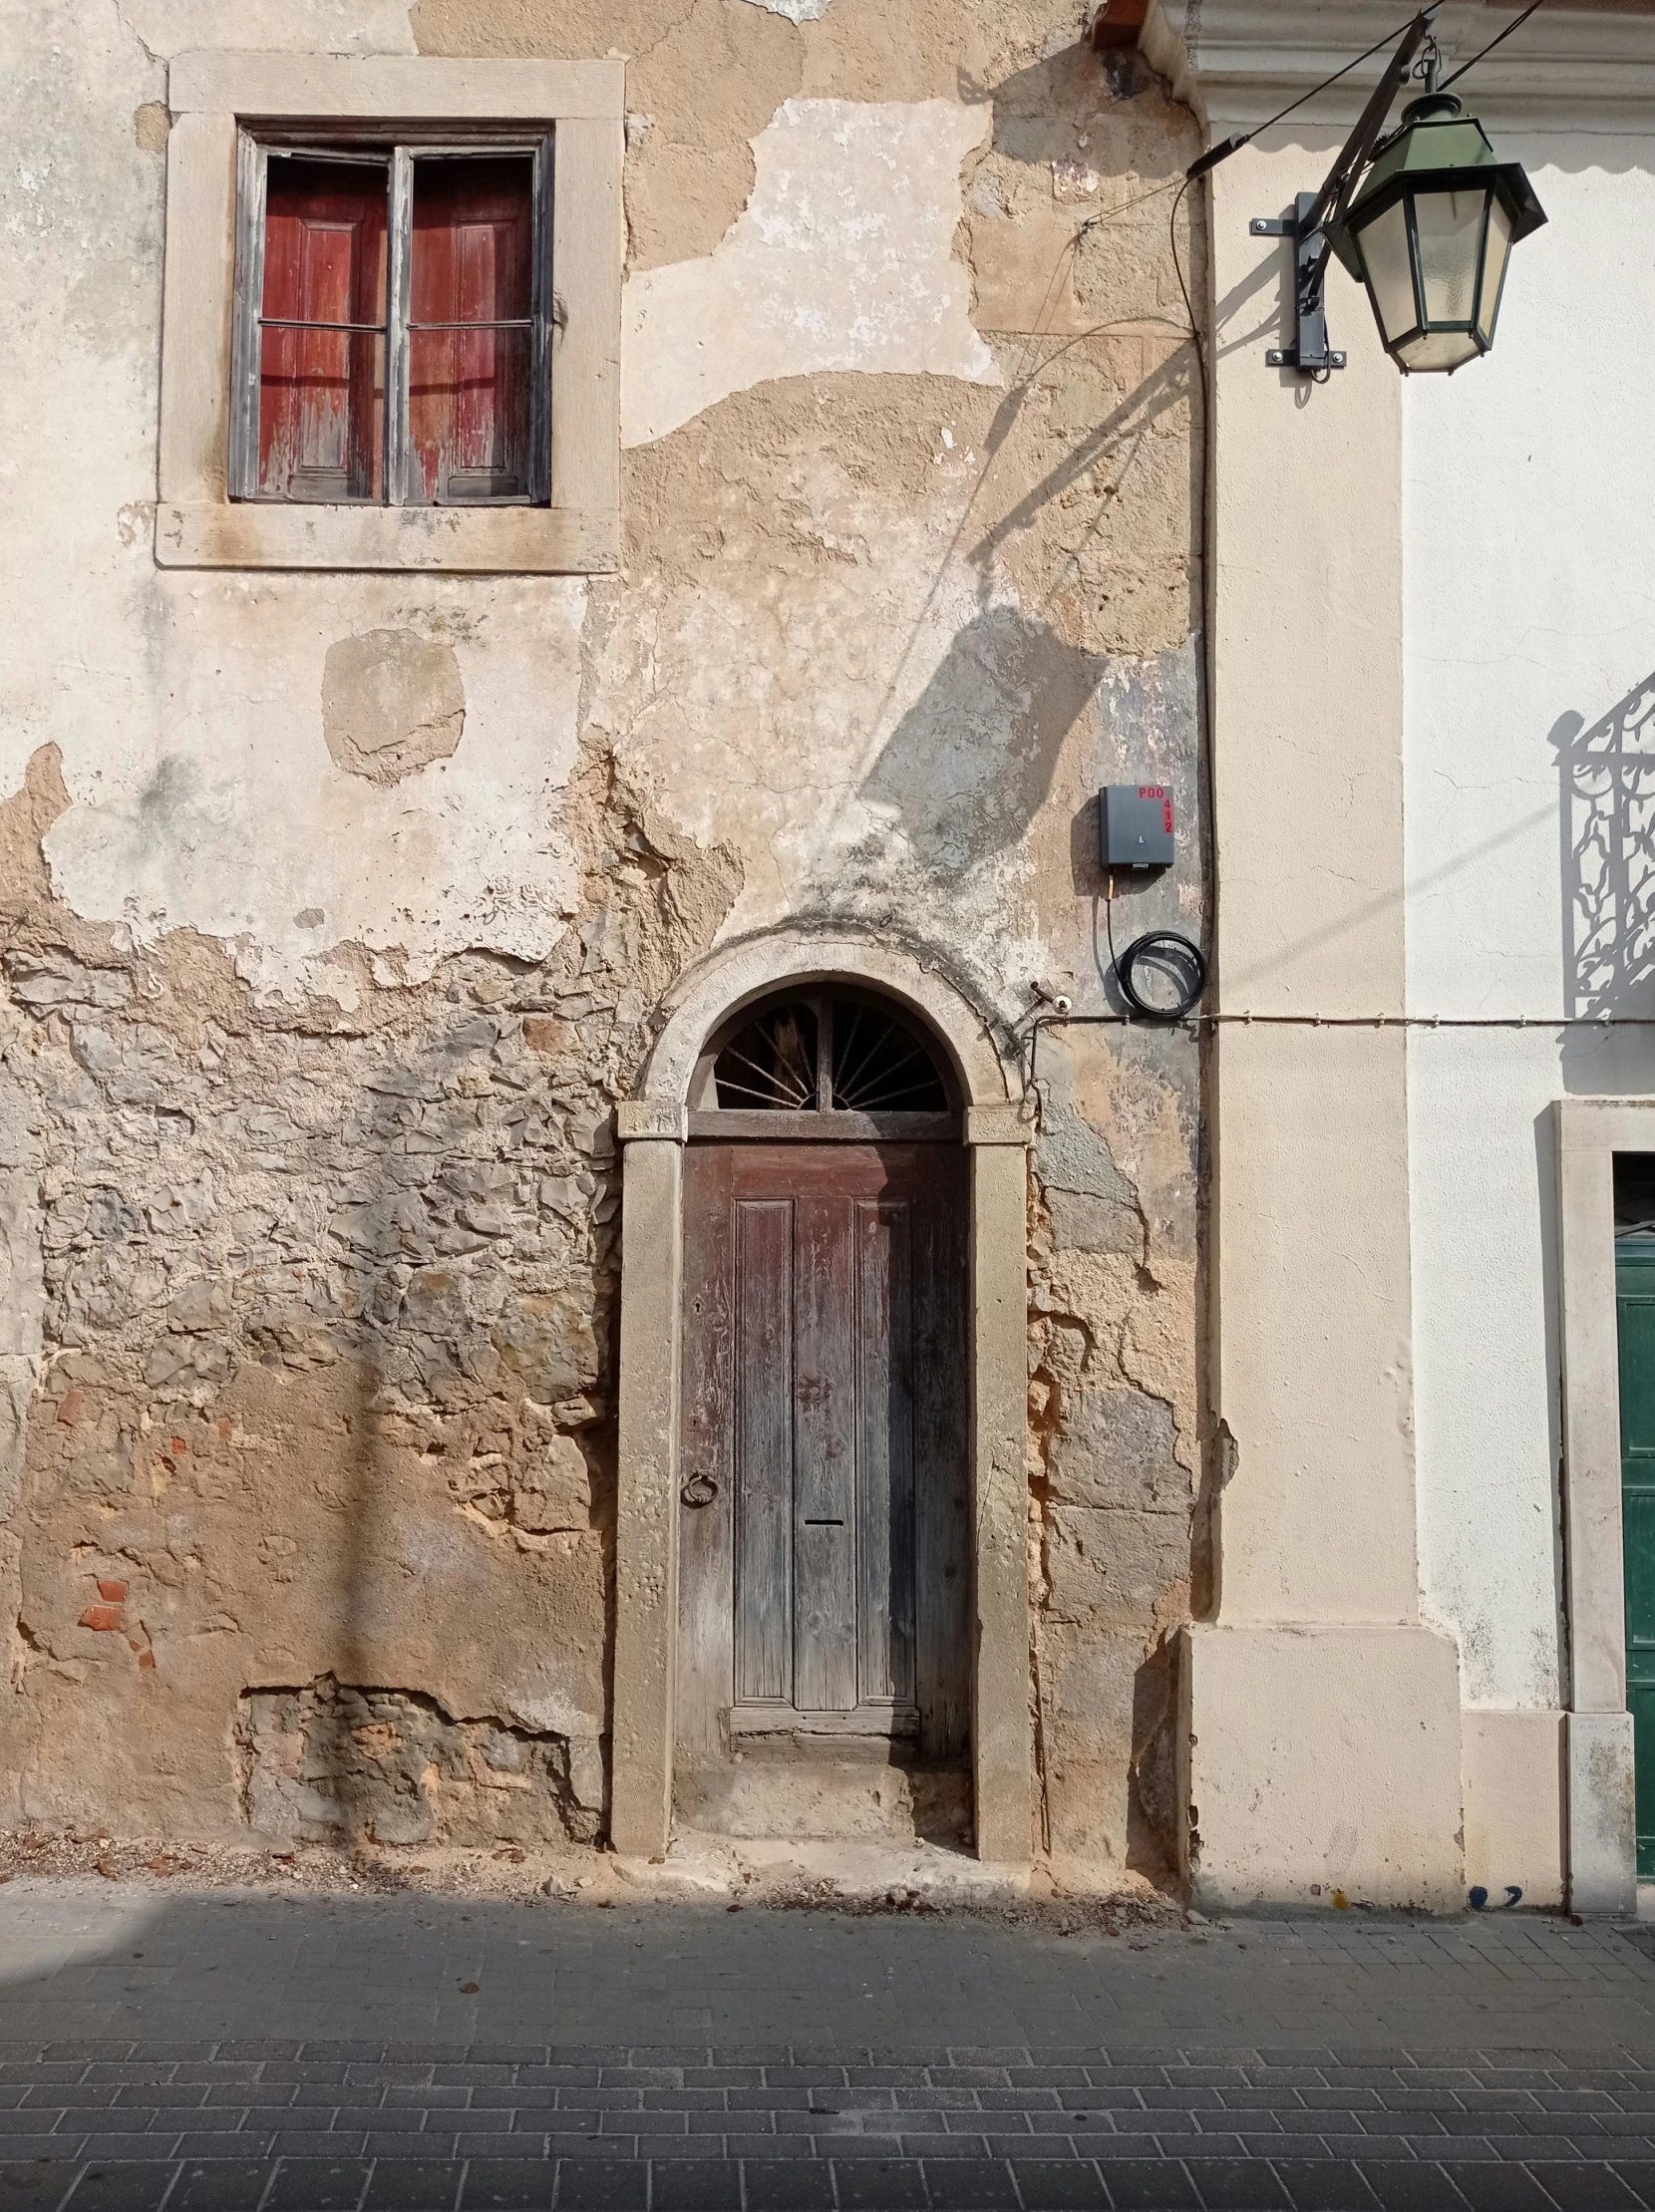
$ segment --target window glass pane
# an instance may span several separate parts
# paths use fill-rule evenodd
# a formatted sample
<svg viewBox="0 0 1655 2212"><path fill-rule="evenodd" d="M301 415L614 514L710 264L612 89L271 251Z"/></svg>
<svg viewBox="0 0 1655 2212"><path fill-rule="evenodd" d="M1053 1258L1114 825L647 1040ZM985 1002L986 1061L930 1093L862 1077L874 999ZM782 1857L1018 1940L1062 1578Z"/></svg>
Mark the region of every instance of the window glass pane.
<svg viewBox="0 0 1655 2212"><path fill-rule="evenodd" d="M1490 195L1487 187L1468 190L1419 192L1415 198L1420 262L1428 323L1472 323L1483 222Z"/></svg>
<svg viewBox="0 0 1655 2212"><path fill-rule="evenodd" d="M295 499L337 501L383 498L385 311L388 172L382 166L273 156L269 161L260 368L258 484L263 493ZM367 324L370 331L303 327L327 324Z"/></svg>
<svg viewBox="0 0 1655 2212"><path fill-rule="evenodd" d="M1358 229L1356 236L1387 345L1393 345L1418 322L1403 202L1399 200Z"/></svg>
<svg viewBox="0 0 1655 2212"><path fill-rule="evenodd" d="M409 437L412 464L409 496L416 501L444 503L528 497L530 462L530 321L532 298L532 161L525 157L424 158L415 162L411 262Z"/></svg>
<svg viewBox="0 0 1655 2212"><path fill-rule="evenodd" d="M1655 1154L1618 1153L1613 1156L1614 1236L1617 1245L1637 1245L1655 1251Z"/></svg>
<svg viewBox="0 0 1655 2212"><path fill-rule="evenodd" d="M1483 284L1477 320L1486 342L1491 344L1499 302L1501 282L1511 234L1511 218L1497 196L1491 206Z"/></svg>

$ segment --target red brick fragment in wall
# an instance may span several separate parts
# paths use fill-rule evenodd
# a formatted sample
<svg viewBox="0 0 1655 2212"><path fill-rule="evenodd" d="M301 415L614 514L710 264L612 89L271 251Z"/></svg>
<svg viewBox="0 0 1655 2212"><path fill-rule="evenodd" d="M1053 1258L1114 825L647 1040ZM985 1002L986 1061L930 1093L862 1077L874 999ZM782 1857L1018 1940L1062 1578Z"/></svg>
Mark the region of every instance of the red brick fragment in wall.
<svg viewBox="0 0 1655 2212"><path fill-rule="evenodd" d="M1090 43L1096 51L1136 45L1148 13L1148 0L1105 0L1093 16L1089 35Z"/></svg>
<svg viewBox="0 0 1655 2212"><path fill-rule="evenodd" d="M524 1019L523 1032L525 1042L536 1052L554 1057L569 1047L573 1038L572 1026L546 1017L531 1016Z"/></svg>
<svg viewBox="0 0 1655 2212"><path fill-rule="evenodd" d="M65 1395L59 1406L57 1417L58 1422L72 1426L77 1421L84 1404L84 1393L78 1389L71 1389Z"/></svg>
<svg viewBox="0 0 1655 2212"><path fill-rule="evenodd" d="M126 1581L100 1578L97 1587L101 1598L116 1604L123 1603L128 1593L128 1586Z"/></svg>
<svg viewBox="0 0 1655 2212"><path fill-rule="evenodd" d="M88 1607L80 1617L78 1625L96 1631L117 1631L123 1626L123 1608L119 1605L100 1604Z"/></svg>

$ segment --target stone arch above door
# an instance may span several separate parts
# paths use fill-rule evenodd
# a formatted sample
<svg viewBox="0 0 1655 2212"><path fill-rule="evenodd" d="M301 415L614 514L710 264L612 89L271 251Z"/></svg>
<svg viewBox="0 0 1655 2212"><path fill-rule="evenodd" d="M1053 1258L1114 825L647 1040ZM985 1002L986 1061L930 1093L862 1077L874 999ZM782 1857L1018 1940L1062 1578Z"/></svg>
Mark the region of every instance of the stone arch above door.
<svg viewBox="0 0 1655 2212"><path fill-rule="evenodd" d="M837 979L886 995L918 1017L947 1053L966 1107L1008 1106L1022 1088L1000 1053L989 1018L951 982L901 951L849 933L822 935L789 929L718 949L683 977L668 998L669 1018L650 1054L638 1092L639 1103L682 1111L705 1040L745 1005L787 985Z"/></svg>

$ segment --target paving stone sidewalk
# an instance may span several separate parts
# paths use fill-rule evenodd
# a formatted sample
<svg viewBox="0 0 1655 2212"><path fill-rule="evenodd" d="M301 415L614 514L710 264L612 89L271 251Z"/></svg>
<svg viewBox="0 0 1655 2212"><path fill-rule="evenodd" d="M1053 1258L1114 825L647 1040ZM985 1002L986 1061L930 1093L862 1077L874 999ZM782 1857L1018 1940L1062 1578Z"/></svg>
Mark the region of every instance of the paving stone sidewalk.
<svg viewBox="0 0 1655 2212"><path fill-rule="evenodd" d="M645 1906L620 1911L444 1900L174 1897L36 1883L0 1892L0 2212L469 2212L482 2206L627 2212L893 2212L910 2207L1117 2208L1117 2212L1511 2211L1655 2206L1655 1968L1644 1932L1512 1916L1457 1924L1384 1920L1254 1921L1120 1940L987 1922Z"/></svg>

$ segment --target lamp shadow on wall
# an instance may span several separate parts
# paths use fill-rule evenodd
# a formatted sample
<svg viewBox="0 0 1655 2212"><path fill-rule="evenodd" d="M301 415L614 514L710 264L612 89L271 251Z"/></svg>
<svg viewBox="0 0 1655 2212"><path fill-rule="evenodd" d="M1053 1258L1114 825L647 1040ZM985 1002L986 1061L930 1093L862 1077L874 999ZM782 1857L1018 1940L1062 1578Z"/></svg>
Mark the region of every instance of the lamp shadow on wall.
<svg viewBox="0 0 1655 2212"><path fill-rule="evenodd" d="M954 633L919 697L898 719L858 786L858 797L890 812L920 864L953 872L1017 847L1050 797L1065 739L1104 683L1117 657L1072 646L1045 618L1066 577L1073 575L1108 511L1103 500L1075 542L1062 547L1043 594L1032 611L993 596L996 559L1050 504L1105 462L1119 488L1158 418L1188 397L1191 368L1185 352L1160 364L1065 455L1063 461L983 531L964 554L977 577L978 612ZM1039 377L1078 338L1056 346L1001 402L987 437L973 505ZM969 522L971 505L940 564L925 606L894 665L885 700L888 705Z"/></svg>
<svg viewBox="0 0 1655 2212"><path fill-rule="evenodd" d="M922 865L955 872L1018 844L1050 794L1065 739L1097 693L1107 663L1074 647L1012 605L987 605L952 637L922 693L896 724L860 787L860 797L894 815L914 856Z"/></svg>
<svg viewBox="0 0 1655 2212"><path fill-rule="evenodd" d="M1096 343L1144 319L1087 321L1088 305L1072 293L1083 256L1107 250L1136 199L1123 208L1083 201L1067 210L1076 225L1058 253L1031 318L1022 297L1020 320L984 323L990 335L1021 352L980 444L981 466L917 614L894 658L873 728L882 726L948 577L961 565L975 572L978 613L957 631L922 694L900 717L859 782L858 796L893 809L920 862L949 866L1016 846L1048 796L1062 741L1096 689L1109 660L1066 643L1053 607L1100 536L1158 419L1186 400L1199 407L1193 356L1180 322L1167 322L1170 351L1077 437L1067 437L1056 465L996 513L993 481L1029 406L1066 366L1096 369ZM1136 51L1100 57L1080 42L991 84L960 74L957 95L965 105L992 107L991 154L1045 174L1074 161L1077 143L1088 148L1084 167L1112 183L1139 172L1140 141L1098 126L1099 115L1153 91L1156 82ZM1046 573L996 601L997 566L1008 549L1086 477L1107 465L1111 481L1074 532L1039 550ZM1200 559L1199 443L1203 429L1192 424L1188 508L1189 567L1194 576ZM938 800L938 748L952 726L980 742L950 747L964 787ZM1197 205L1189 213L1197 234L1203 218Z"/></svg>

